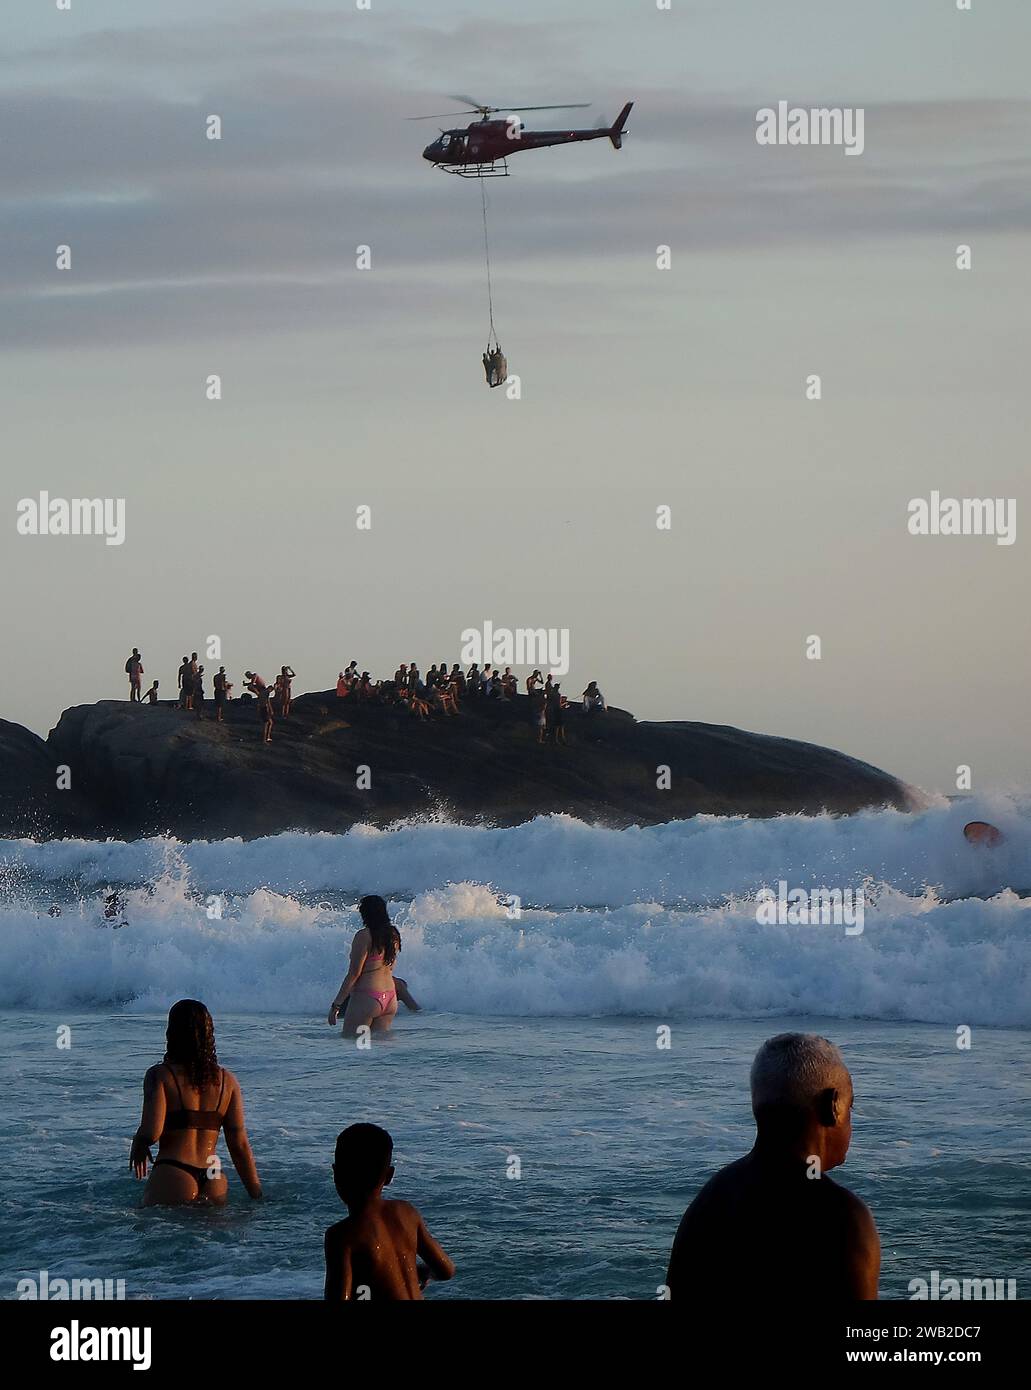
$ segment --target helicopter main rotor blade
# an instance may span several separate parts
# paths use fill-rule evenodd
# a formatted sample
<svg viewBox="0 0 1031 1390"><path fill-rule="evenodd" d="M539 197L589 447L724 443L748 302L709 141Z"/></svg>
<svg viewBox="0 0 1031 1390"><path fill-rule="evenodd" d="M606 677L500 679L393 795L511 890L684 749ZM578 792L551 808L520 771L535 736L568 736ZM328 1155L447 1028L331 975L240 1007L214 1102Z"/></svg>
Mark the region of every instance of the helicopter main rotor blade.
<svg viewBox="0 0 1031 1390"><path fill-rule="evenodd" d="M465 110L461 111L418 116L405 118L407 120L412 121L430 119L439 119L446 118L468 114L477 114L481 108L475 108L473 111Z"/></svg>
<svg viewBox="0 0 1031 1390"><path fill-rule="evenodd" d="M476 111L481 112L497 109L478 102L474 99L464 95L448 94L449 99L454 100L459 100L471 107Z"/></svg>
<svg viewBox="0 0 1031 1390"><path fill-rule="evenodd" d="M497 111L506 110L515 113L529 111L562 110L587 108L593 103L567 103L558 105L530 106L524 106L517 104L504 107L495 107L490 109Z"/></svg>
<svg viewBox="0 0 1031 1390"><path fill-rule="evenodd" d="M512 113L536 111L580 109L589 107L593 103L570 103L558 105L528 106L520 106L515 104L508 106L489 106L476 103L472 98L452 94L452 99L468 102L470 107L463 110L404 118L408 120L441 119L470 114L480 114L485 117L489 114L503 111Z"/></svg>

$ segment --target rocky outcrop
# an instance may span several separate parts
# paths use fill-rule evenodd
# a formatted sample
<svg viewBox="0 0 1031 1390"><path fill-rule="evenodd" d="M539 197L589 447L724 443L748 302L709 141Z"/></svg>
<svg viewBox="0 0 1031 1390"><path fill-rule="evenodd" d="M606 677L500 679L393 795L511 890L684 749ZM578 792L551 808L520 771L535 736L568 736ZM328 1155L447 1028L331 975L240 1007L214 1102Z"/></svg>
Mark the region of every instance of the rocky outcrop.
<svg viewBox="0 0 1031 1390"><path fill-rule="evenodd" d="M152 706L110 701L68 709L45 742L16 725L0 723L0 834L132 836L167 832L183 838L253 837L289 829L340 831L359 821L380 824L440 812L454 819L510 825L542 813L561 812L614 826L665 821L699 813L769 815L785 812L851 812L870 806L912 807L915 793L892 776L838 752L800 742L694 722L642 723L618 708L588 719L577 707L567 712L567 746L537 745L524 696L511 704L488 701L464 705L459 716L419 722L400 707L354 706L329 693L299 696L289 719L277 721L272 744L263 745L254 702L233 701L223 724L180 711L168 702ZM71 768L72 791L55 791L57 765ZM658 768L669 767L670 789L657 788Z"/></svg>
<svg viewBox="0 0 1031 1390"><path fill-rule="evenodd" d="M46 741L19 725L0 719L0 833L6 836L40 838L52 834L88 836L94 834L95 814L90 803L79 791L74 780L60 768L61 761Z"/></svg>

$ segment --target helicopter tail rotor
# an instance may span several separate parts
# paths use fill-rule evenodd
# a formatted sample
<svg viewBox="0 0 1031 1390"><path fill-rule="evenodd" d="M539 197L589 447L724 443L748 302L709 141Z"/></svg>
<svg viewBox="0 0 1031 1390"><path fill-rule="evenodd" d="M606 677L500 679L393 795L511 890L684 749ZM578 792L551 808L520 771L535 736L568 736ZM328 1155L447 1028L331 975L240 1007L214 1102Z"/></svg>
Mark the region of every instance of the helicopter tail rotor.
<svg viewBox="0 0 1031 1390"><path fill-rule="evenodd" d="M618 150L622 147L622 138L627 120L634 102L627 102L609 131L609 137L614 148Z"/></svg>

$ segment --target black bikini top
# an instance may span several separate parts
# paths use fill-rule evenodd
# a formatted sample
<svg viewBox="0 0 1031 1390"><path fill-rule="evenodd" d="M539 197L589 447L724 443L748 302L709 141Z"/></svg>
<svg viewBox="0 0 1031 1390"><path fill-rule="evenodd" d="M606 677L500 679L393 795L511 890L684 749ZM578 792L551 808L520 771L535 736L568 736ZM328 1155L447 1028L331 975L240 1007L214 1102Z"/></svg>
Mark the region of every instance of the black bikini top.
<svg viewBox="0 0 1031 1390"><path fill-rule="evenodd" d="M174 1080L180 1103L179 1109L167 1111L164 1126L165 1130L176 1130L193 1129L218 1132L221 1128L225 1117L220 1111L225 1083L225 1069L221 1068L221 1087L215 1110L190 1110L185 1107L179 1082L172 1068L164 1063Z"/></svg>

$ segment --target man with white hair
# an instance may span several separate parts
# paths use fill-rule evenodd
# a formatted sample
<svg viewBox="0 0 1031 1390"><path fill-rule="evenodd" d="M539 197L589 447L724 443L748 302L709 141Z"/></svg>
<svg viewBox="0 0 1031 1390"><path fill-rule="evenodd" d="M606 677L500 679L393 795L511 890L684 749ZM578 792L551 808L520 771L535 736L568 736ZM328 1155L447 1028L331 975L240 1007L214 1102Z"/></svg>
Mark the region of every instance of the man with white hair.
<svg viewBox="0 0 1031 1390"><path fill-rule="evenodd" d="M816 1034L785 1033L767 1040L758 1052L751 1070L751 1094L757 1137L750 1153L725 1167L708 1181L685 1212L674 1241L666 1281L672 1299L726 1300L741 1294L756 1298L832 1301L877 1299L881 1246L871 1212L860 1199L827 1176L828 1171L844 1162L851 1138L852 1081L839 1049Z"/></svg>

